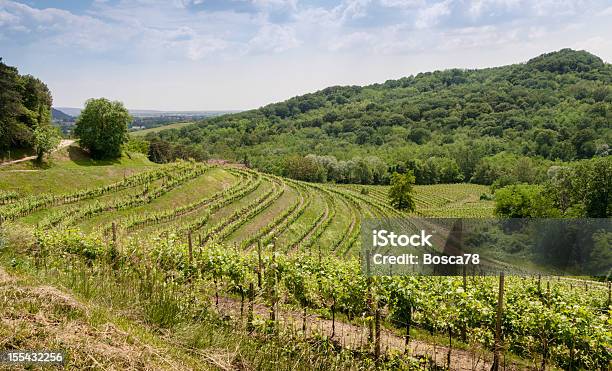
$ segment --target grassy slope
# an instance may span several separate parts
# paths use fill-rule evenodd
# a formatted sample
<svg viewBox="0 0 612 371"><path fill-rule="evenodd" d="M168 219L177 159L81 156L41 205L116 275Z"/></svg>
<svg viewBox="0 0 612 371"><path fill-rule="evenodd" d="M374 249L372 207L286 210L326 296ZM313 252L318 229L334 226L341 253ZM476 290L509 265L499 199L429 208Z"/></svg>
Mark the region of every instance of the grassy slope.
<svg viewBox="0 0 612 371"><path fill-rule="evenodd" d="M68 192L78 188L94 187L114 182L126 176L151 169L159 165L151 162L143 154L130 154L114 161L97 161L90 159L78 146L74 145L63 149L54 154L49 162L41 166L37 166L34 162L30 161L0 168L0 189L16 191L21 194L59 193Z"/></svg>

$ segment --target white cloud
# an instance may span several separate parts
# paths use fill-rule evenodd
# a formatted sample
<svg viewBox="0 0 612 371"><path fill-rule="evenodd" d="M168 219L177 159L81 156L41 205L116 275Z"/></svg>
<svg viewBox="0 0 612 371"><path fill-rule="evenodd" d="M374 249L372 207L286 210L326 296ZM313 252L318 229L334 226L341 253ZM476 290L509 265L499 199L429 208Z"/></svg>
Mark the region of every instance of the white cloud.
<svg viewBox="0 0 612 371"><path fill-rule="evenodd" d="M427 28L436 25L439 21L441 17L445 16L450 14L450 0L446 0L441 2L436 3L428 7L421 9L418 13L417 18L415 22L415 27L419 29Z"/></svg>
<svg viewBox="0 0 612 371"><path fill-rule="evenodd" d="M298 0L252 0L253 4L263 8L283 8L296 9L298 4Z"/></svg>
<svg viewBox="0 0 612 371"><path fill-rule="evenodd" d="M352 49L356 46L360 46L369 45L376 40L373 34L364 32L355 32L347 35L343 35L338 37L333 38L329 43L328 49L334 51Z"/></svg>
<svg viewBox="0 0 612 371"><path fill-rule="evenodd" d="M15 26L19 24L19 17L6 11L2 10L0 10L0 27L11 27Z"/></svg>
<svg viewBox="0 0 612 371"><path fill-rule="evenodd" d="M82 13L50 8L42 9L14 1L0 0L0 50L16 65L29 64L27 71L66 89L58 98L69 97L70 101L100 94L97 86L106 88L100 92L106 94L124 91L141 107L147 107L145 97L170 105L183 105L183 100L195 108L207 97L213 102L228 101L218 106L244 108L276 99L332 84L374 82L415 72L450 67L497 65L527 59L541 53L565 47L586 49L609 61L612 57L612 43L605 38L612 30L607 18L612 12L609 0L343 0L317 1L313 4L305 0L243 0L237 9L207 10L206 0L96 0ZM120 75L126 85L90 78L86 83L81 79L101 74L108 76ZM287 80L279 92L271 85L274 78ZM69 86L81 78L80 89L95 93L80 93ZM187 94L182 92L195 81L199 85ZM243 80L249 81L252 89L235 89L245 85ZM158 88L153 90L148 80L155 80ZM224 89L228 92L224 99L217 94ZM168 93L164 96L154 93L162 90ZM83 68L82 75L72 69ZM44 63L40 63L40 54L45 56Z"/></svg>
<svg viewBox="0 0 612 371"><path fill-rule="evenodd" d="M600 12L597 13L598 16L612 16L612 6L609 6L609 7L605 9Z"/></svg>
<svg viewBox="0 0 612 371"><path fill-rule="evenodd" d="M101 51L110 50L115 42L129 39L133 34L129 28L115 27L90 16L76 15L68 11L54 8L39 9L11 1L4 1L0 4L3 8L4 19L10 19L9 31L28 33L37 36L37 42L42 45L50 44L73 48L81 48L93 51Z"/></svg>
<svg viewBox="0 0 612 371"><path fill-rule="evenodd" d="M344 0L340 5L333 10L334 13L339 14L339 21L344 22L352 19L356 19L364 17L367 13L367 7L371 2L371 0Z"/></svg>
<svg viewBox="0 0 612 371"><path fill-rule="evenodd" d="M248 42L248 50L255 53L268 52L276 52L276 53L288 50L296 47L300 45L300 41L296 38L295 31L290 27L267 23L262 26L254 37Z"/></svg>
<svg viewBox="0 0 612 371"><path fill-rule="evenodd" d="M425 0L380 0L380 4L385 7L400 8L411 8L420 7L424 5L425 4Z"/></svg>
<svg viewBox="0 0 612 371"><path fill-rule="evenodd" d="M520 7L524 2L524 5L529 5L529 2L525 2L524 0L471 0L467 8L468 14L473 17L477 18L481 16L485 13L493 14L502 12L510 10L514 10Z"/></svg>

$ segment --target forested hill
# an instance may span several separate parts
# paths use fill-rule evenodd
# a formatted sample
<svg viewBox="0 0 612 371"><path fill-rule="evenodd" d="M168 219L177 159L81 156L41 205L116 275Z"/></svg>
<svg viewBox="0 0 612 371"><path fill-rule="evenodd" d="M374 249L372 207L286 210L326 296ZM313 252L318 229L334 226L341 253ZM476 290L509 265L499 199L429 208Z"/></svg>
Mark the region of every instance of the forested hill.
<svg viewBox="0 0 612 371"><path fill-rule="evenodd" d="M607 155L612 141L612 65L587 52L565 49L536 57L525 63L477 70L455 69L424 73L368 86L336 86L249 111L208 119L181 129L164 131L149 136L158 161L164 161L165 156L206 156L245 161L262 170L309 180L355 181L364 183L385 181L385 170L413 168L419 183L470 181L487 184L502 180L506 184L516 182L538 182L555 163ZM359 175L359 167L366 168L366 179Z"/></svg>
<svg viewBox="0 0 612 371"><path fill-rule="evenodd" d="M53 121L61 121L59 122L65 121L69 121L74 122L76 118L65 113L59 110L52 107L51 109L51 113Z"/></svg>

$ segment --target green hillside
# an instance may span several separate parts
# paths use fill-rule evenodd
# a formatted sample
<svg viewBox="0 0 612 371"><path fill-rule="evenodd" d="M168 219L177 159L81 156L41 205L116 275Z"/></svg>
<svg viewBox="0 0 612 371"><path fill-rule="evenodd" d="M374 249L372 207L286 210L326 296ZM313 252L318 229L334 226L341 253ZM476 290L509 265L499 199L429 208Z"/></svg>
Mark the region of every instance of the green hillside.
<svg viewBox="0 0 612 371"><path fill-rule="evenodd" d="M205 156L245 162L267 172L307 179L355 183L384 183L387 178L356 175L363 166L375 171L378 158L389 169L413 169L419 184L446 183L468 181L481 184L502 183L537 183L543 180L549 167L554 164L608 154L612 139L612 65L587 52L564 49L534 58L525 63L477 70L454 69L424 73L368 86L335 86L250 111L213 118L175 130L166 130L146 136L150 140L165 140L192 156ZM313 174L296 173L296 155L305 156L309 154L336 157L332 159L314 159L323 170Z"/></svg>

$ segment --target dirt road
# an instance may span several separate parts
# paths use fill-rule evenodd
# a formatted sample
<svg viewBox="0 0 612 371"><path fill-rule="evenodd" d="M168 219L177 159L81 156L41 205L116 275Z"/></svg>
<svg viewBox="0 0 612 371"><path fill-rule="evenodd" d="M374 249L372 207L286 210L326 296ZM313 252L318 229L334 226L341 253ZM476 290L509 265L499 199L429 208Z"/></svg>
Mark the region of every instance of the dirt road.
<svg viewBox="0 0 612 371"><path fill-rule="evenodd" d="M440 367L456 371L488 371L491 367L492 354L488 351L474 350L451 349L449 354L449 347L411 339L408 350L413 357L429 357L433 363ZM341 346L352 349L362 349L368 346L368 326L360 326L336 320L335 325L334 337ZM332 321L312 314L307 314L306 336L312 336L317 333L328 336L332 335ZM302 313L290 310L279 309L275 315L280 325L295 332L300 331L303 323ZM381 351L386 352L393 351L402 352L406 350L404 338L386 329L381 329ZM221 314L230 315L236 318L240 318L240 302L226 297L220 297L218 309ZM254 303L254 313L258 316L265 318L269 316L269 308L261 303ZM507 363L504 356L504 370L518 370L524 368L511 361ZM247 303L245 303L243 319L246 319ZM450 355L450 366L448 363Z"/></svg>
<svg viewBox="0 0 612 371"><path fill-rule="evenodd" d="M0 166L4 166L22 162L36 159L36 156L29 156L23 158L6 162L0 163ZM64 148L70 145L75 142L75 140L69 139L61 139L60 143L56 149L53 151L56 151L62 148Z"/></svg>

